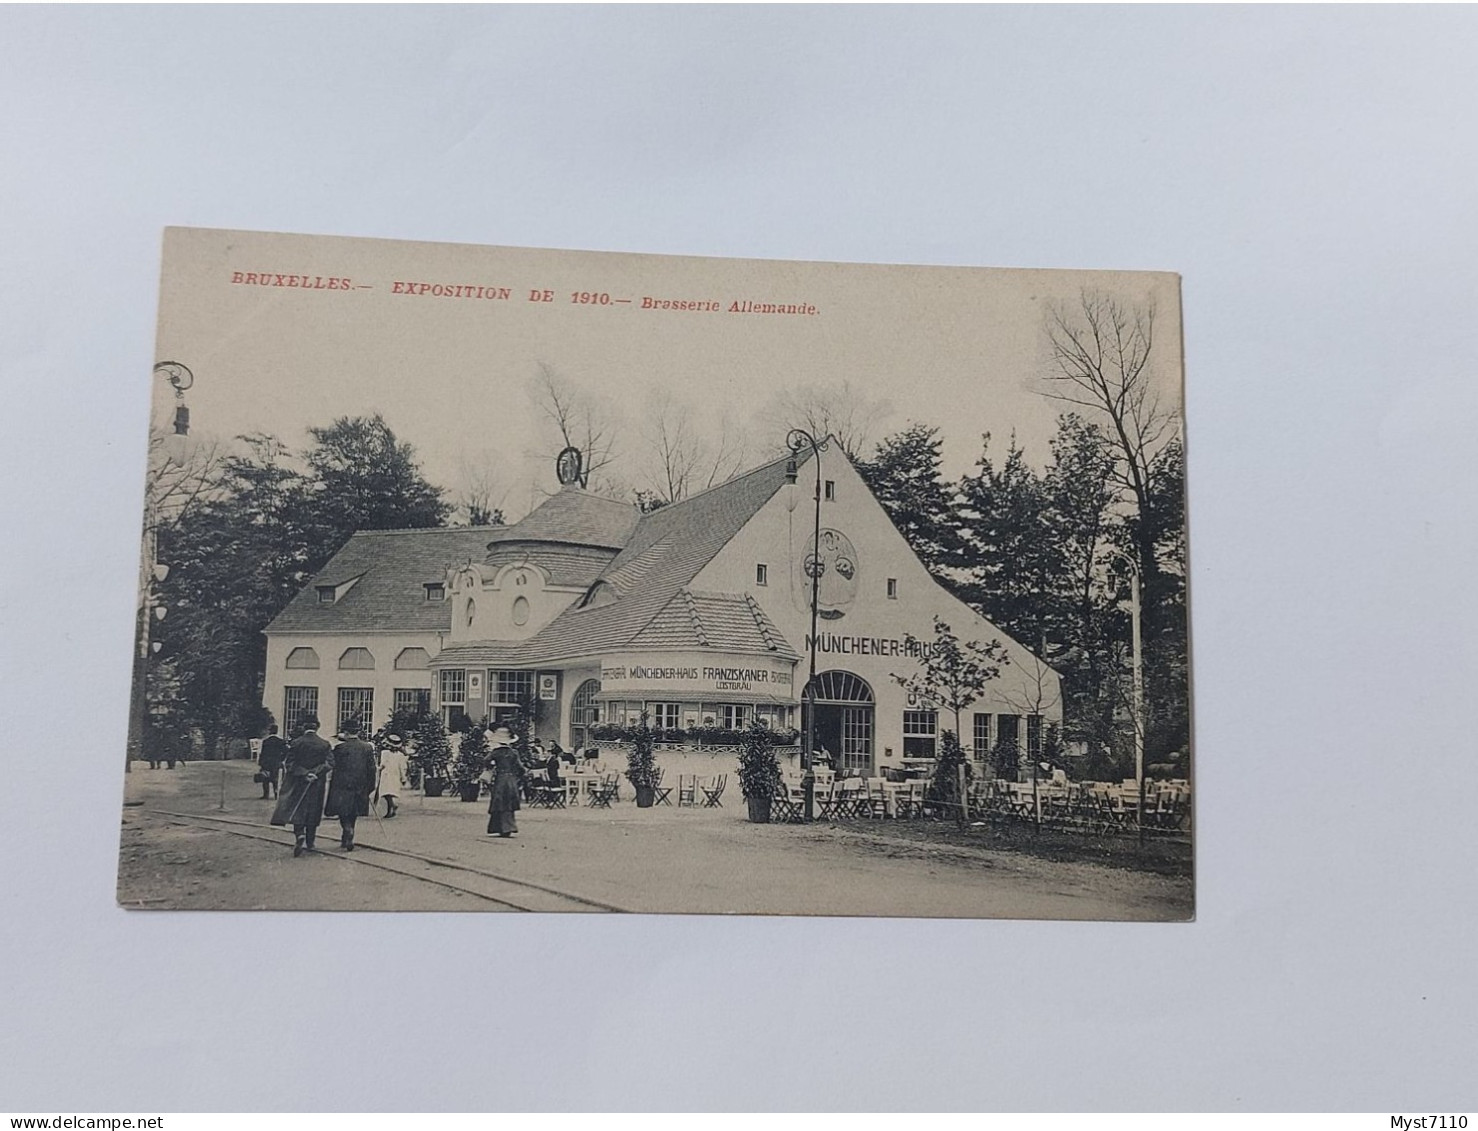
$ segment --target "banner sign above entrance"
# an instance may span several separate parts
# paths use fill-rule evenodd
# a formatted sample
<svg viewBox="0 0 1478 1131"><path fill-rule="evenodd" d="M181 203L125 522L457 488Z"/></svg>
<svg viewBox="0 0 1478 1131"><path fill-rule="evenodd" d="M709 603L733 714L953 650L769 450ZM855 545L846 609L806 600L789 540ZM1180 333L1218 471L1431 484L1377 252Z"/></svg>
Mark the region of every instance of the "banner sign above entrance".
<svg viewBox="0 0 1478 1131"><path fill-rule="evenodd" d="M702 696L721 698L724 692L769 693L788 700L792 690L792 671L790 665L748 658L736 658L715 662L713 658L685 655L647 657L603 664L600 678L603 698L619 693L634 698L650 698L660 694L673 694L689 699Z"/></svg>

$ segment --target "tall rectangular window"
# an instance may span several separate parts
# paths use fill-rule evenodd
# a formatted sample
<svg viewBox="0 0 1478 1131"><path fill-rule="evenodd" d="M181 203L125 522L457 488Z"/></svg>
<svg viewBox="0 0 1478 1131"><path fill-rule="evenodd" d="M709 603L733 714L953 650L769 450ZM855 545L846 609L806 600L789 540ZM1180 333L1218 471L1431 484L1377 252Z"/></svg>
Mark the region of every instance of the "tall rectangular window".
<svg viewBox="0 0 1478 1131"><path fill-rule="evenodd" d="M650 727L657 729L677 729L681 726L679 704L673 703L652 702L647 705L650 716Z"/></svg>
<svg viewBox="0 0 1478 1131"><path fill-rule="evenodd" d="M764 563L758 563L756 566L756 586L767 586L768 582L768 566Z"/></svg>
<svg viewBox="0 0 1478 1131"><path fill-rule="evenodd" d="M318 707L318 688L314 686L287 686L285 690L285 695L282 726L282 733L289 738L296 736L300 729L303 718L309 715L317 715Z"/></svg>
<svg viewBox="0 0 1478 1131"><path fill-rule="evenodd" d="M898 595L898 583L896 578L888 578L886 584L886 597L891 600L896 600Z"/></svg>
<svg viewBox="0 0 1478 1131"><path fill-rule="evenodd" d="M836 490L835 481L829 480L824 481L824 496L827 501L835 501L836 497Z"/></svg>
<svg viewBox="0 0 1478 1131"><path fill-rule="evenodd" d="M339 687L338 706L337 732L342 733L347 725L356 721L362 728L373 729L373 688L365 688Z"/></svg>
<svg viewBox="0 0 1478 1131"><path fill-rule="evenodd" d="M972 750L974 761L985 761L990 751L990 729L991 715L987 713L974 713L973 718L973 727L972 736L973 746Z"/></svg>
<svg viewBox="0 0 1478 1131"><path fill-rule="evenodd" d="M1020 747L1020 716L1012 714L1002 714L997 716L997 729L996 750L1001 751L1019 752Z"/></svg>
<svg viewBox="0 0 1478 1131"><path fill-rule="evenodd" d="M465 716L466 698L466 669L442 669L439 678L439 698L443 724L450 728L458 725Z"/></svg>
<svg viewBox="0 0 1478 1131"><path fill-rule="evenodd" d="M936 756L937 734L937 710L906 710L903 715L903 755L907 758L931 758Z"/></svg>
<svg viewBox="0 0 1478 1131"><path fill-rule="evenodd" d="M430 689L414 689L398 688L393 691L393 711L397 714L411 711L422 713L429 711L430 707Z"/></svg>
<svg viewBox="0 0 1478 1131"><path fill-rule="evenodd" d="M493 692L493 703L499 705L516 706L523 700L534 697L536 673L532 671L494 671L489 673L489 685Z"/></svg>
<svg viewBox="0 0 1478 1131"><path fill-rule="evenodd" d="M743 705L721 705L720 710L720 724L723 728L731 730L743 730L748 724L748 714L749 708Z"/></svg>
<svg viewBox="0 0 1478 1131"><path fill-rule="evenodd" d="M1042 716L1038 714L1027 715L1026 722L1027 748L1028 755L1034 760L1039 759L1042 753Z"/></svg>

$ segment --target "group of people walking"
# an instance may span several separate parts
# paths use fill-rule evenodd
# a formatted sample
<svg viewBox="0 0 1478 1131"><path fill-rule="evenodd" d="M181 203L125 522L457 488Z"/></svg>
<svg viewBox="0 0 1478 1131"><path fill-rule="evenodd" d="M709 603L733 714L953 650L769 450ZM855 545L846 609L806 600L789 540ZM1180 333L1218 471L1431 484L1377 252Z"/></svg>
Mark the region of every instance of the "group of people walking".
<svg viewBox="0 0 1478 1131"><path fill-rule="evenodd" d="M360 737L361 726L353 721L344 727L337 747L318 735L319 720L311 715L303 720L303 733L288 744L273 725L261 748L257 778L263 786L263 800L275 795L277 802L270 823L276 826L293 826L295 858L315 847L317 829L322 817L337 818L341 827L341 849L353 851L357 818L369 815L373 794L385 803L385 818L397 816L399 796L408 779L408 761L401 736L389 735L381 751ZM516 813L521 806L522 766L506 725L488 731L489 766L484 776L490 787L488 834L508 838L517 833Z"/></svg>
<svg viewBox="0 0 1478 1131"><path fill-rule="evenodd" d="M275 725L263 743L257 775L263 786L263 799L269 798L269 789L279 800L269 823L278 826L292 825L295 834L294 857L315 847L316 832L322 817L337 818L341 827L341 849L353 851L357 818L369 815L373 793L386 803L385 818L396 817L398 798L406 779L407 759L400 736L388 735L385 748L377 753L373 745L361 738L358 722L346 723L337 747L318 735L319 721L311 715L303 721L303 733L289 744L278 735ZM282 790L278 790L278 775L282 775Z"/></svg>

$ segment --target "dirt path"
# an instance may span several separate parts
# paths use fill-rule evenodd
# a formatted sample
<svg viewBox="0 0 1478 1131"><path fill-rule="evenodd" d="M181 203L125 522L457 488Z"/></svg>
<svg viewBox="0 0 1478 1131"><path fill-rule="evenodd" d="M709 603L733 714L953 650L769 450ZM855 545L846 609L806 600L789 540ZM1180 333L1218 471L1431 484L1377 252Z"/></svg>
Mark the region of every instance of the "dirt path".
<svg viewBox="0 0 1478 1131"><path fill-rule="evenodd" d="M410 797L395 821L360 820L359 842L442 859L634 911L1140 920L1182 920L1193 914L1191 880L1085 863L1056 862L987 848L939 845L854 826L755 826L746 821L738 797L721 809L637 809L626 799L609 810L522 811L519 836L510 840L486 837L484 805ZM261 800L248 763L195 763L175 771L139 769L129 776L123 825L119 899L124 906L199 908L488 910L486 901L339 859L337 823L324 824L320 854L293 860L285 833L266 827L271 805ZM207 829L184 827L157 812L164 809L255 822L262 834L280 837L282 847ZM226 809L219 809L224 781Z"/></svg>

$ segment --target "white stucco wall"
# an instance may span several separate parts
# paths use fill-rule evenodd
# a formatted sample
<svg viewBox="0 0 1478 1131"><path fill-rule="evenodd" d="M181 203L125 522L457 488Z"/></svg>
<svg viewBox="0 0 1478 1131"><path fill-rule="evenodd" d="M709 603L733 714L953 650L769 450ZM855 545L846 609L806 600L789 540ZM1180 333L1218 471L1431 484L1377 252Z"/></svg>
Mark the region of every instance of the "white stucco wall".
<svg viewBox="0 0 1478 1131"><path fill-rule="evenodd" d="M835 483L835 500L821 502L821 529L838 531L850 544L854 574L852 586L842 585L834 559L823 577L822 608L839 608L841 615L818 621L817 671L847 670L869 682L876 701L874 757L880 766L902 760L902 714L908 705L906 693L892 677L919 672L920 665L903 654L902 641L908 632L922 640L932 640L934 616L942 617L961 641L1000 639L1010 661L981 698L961 715L962 743L971 746L973 713L1042 715L1046 722L1061 723L1059 678L1050 668L935 582L842 453L833 449L822 456L822 477ZM810 462L802 466L798 484L782 488L694 580L693 589L751 593L802 657L794 682L798 694L804 688L808 666L807 639L810 629L810 580L804 575L802 559L811 542L814 522L815 468ZM939 730L955 728L951 711L940 711ZM756 585L756 564L768 566L768 585ZM889 578L897 580L897 599L886 596ZM1021 743L1025 750L1026 726L1021 723Z"/></svg>
<svg viewBox="0 0 1478 1131"><path fill-rule="evenodd" d="M387 722L392 712L394 689L431 689L433 673L428 670L401 670L393 667L397 656L407 647L421 647L434 659L441 647L440 633L360 633L339 635L306 633L272 634L268 638L263 702L281 727L284 720L286 686L312 686L318 688L318 713L325 733L332 733L337 723L338 691L341 687L374 688L373 725L377 727ZM337 663L345 650L356 647L368 648L375 660L375 670L340 670ZM296 647L312 647L319 656L319 669L287 669L286 658Z"/></svg>

